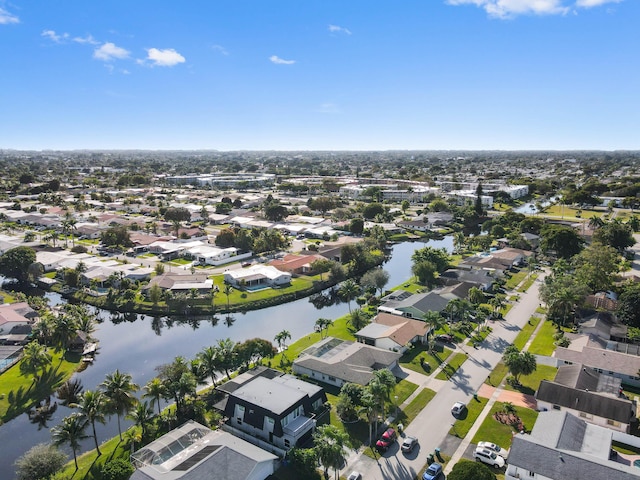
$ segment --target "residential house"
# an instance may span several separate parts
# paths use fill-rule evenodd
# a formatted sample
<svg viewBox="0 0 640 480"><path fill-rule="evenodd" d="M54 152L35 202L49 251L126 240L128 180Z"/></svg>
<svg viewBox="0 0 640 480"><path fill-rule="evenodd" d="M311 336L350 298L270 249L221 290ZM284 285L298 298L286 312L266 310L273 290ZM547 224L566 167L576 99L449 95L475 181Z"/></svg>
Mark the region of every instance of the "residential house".
<svg viewBox="0 0 640 480"><path fill-rule="evenodd" d="M495 278L487 270L474 270L450 269L440 274L439 279L440 283L446 286L455 285L461 282L470 283L484 291L490 291L495 280Z"/></svg>
<svg viewBox="0 0 640 480"><path fill-rule="evenodd" d="M367 345L363 343L343 340L331 337L327 337L303 351L294 362L292 366L293 371L299 375L306 375L315 380L340 387L347 382L367 385L371 379L374 371L385 369L394 370L397 366L401 354L387 350Z"/></svg>
<svg viewBox="0 0 640 480"><path fill-rule="evenodd" d="M225 394L225 398L214 406L227 417L226 429L253 443L257 440L275 447L276 451L285 452L294 447L303 445L310 440L316 425L316 412L320 411L327 399L322 387L306 382L295 377L266 367L258 367L239 375L227 382L218 386L216 390Z"/></svg>
<svg viewBox="0 0 640 480"><path fill-rule="evenodd" d="M531 433L515 435L511 445L504 480L568 480L593 479L638 480L640 476L640 470L628 460L615 461L621 456L611 454L614 441L624 445L637 446L638 442L636 437L588 423L566 411L551 411L540 413Z"/></svg>
<svg viewBox="0 0 640 480"><path fill-rule="evenodd" d="M423 216L423 221L427 224L429 229L434 230L441 227L445 227L451 225L454 220L454 215L448 212L429 212Z"/></svg>
<svg viewBox="0 0 640 480"><path fill-rule="evenodd" d="M614 314L607 312L596 312L581 320L578 326L578 331L583 334L594 335L605 340L625 341L627 337L628 327L618 321Z"/></svg>
<svg viewBox="0 0 640 480"><path fill-rule="evenodd" d="M556 359L559 365L565 364L569 365L574 364L581 364L594 369L600 373L604 373L621 379L623 383L638 387L640 387L640 356L632 354L623 353L612 350L607 350L587 345L578 350L571 348L557 347L553 355Z"/></svg>
<svg viewBox="0 0 640 480"><path fill-rule="evenodd" d="M229 270L224 273L224 281L229 284L237 288L246 288L250 289L258 287L277 287L291 284L291 274L287 272L283 272L272 266L260 265L253 265L247 269Z"/></svg>
<svg viewBox="0 0 640 480"><path fill-rule="evenodd" d="M20 303L6 304L0 304L0 335L8 335L14 328L18 327L31 326L38 317L37 312L30 307L27 302L18 302Z"/></svg>
<svg viewBox="0 0 640 480"><path fill-rule="evenodd" d="M620 396L621 379L600 373L589 367L584 367L580 364L560 366L554 381L542 380L538 390L535 395L539 410L566 410L590 423L629 433L631 421L635 418L636 407L635 403L628 399Z"/></svg>
<svg viewBox="0 0 640 480"><path fill-rule="evenodd" d="M141 448L131 455L131 463L137 468L129 479L134 480L224 480L230 479L245 480L264 480L275 472L278 462L278 457L250 443L221 430L212 430L196 422L191 420Z"/></svg>
<svg viewBox="0 0 640 480"><path fill-rule="evenodd" d="M371 323L360 330L355 335L357 341L371 346L396 352L404 353L411 344L426 343L429 330L429 325L422 321L385 313L378 313L373 319Z"/></svg>
<svg viewBox="0 0 640 480"><path fill-rule="evenodd" d="M404 229L414 231L428 232L431 228L430 224L427 223L422 220L406 220L402 221L397 221L396 225Z"/></svg>
<svg viewBox="0 0 640 480"><path fill-rule="evenodd" d="M289 273L293 275L311 275L314 273L311 265L315 260L326 260L320 255L313 254L307 255L297 255L287 254L281 259L276 259L270 262L269 265L274 267L281 271Z"/></svg>
<svg viewBox="0 0 640 480"><path fill-rule="evenodd" d="M449 300L432 291L425 293L415 294L405 299L398 301L387 301L378 307L378 312L384 312L407 317L412 318L422 319L428 311L433 311L440 312L444 310Z"/></svg>
<svg viewBox="0 0 640 480"><path fill-rule="evenodd" d="M170 291L173 293L188 293L195 289L201 295L211 293L213 286L213 280L209 278L206 274L183 275L166 273L152 278L147 285L142 288L142 293L148 295L149 290L156 284L164 291Z"/></svg>

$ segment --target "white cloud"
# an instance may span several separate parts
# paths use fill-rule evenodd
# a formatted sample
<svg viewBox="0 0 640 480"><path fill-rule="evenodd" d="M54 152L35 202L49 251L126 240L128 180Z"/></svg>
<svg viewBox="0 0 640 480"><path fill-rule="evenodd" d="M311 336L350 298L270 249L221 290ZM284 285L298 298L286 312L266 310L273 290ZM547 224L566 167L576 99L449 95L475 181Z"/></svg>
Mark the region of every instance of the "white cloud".
<svg viewBox="0 0 640 480"><path fill-rule="evenodd" d="M153 65L158 66L166 66L170 67L184 62L187 60L183 56L173 49L164 49L162 50L154 48L147 49L148 56L146 60L149 60Z"/></svg>
<svg viewBox="0 0 640 480"><path fill-rule="evenodd" d="M447 3L453 5L460 5L471 4L484 9L490 16L500 18L510 18L518 15L527 14L543 15L560 14L567 14L570 10L568 6L564 5L563 0L447 0Z"/></svg>
<svg viewBox="0 0 640 480"><path fill-rule="evenodd" d="M211 46L212 50L216 51L223 55L228 56L229 54L229 53L225 48L220 45L213 45Z"/></svg>
<svg viewBox="0 0 640 480"><path fill-rule="evenodd" d="M294 64L297 62L294 60L286 60L279 57L275 55L272 55L269 59L272 63L276 64L285 65L289 65Z"/></svg>
<svg viewBox="0 0 640 480"><path fill-rule="evenodd" d="M41 36L45 37L56 43L61 43L65 40L68 39L69 35L68 33L58 34L55 31L51 30L44 30L41 34Z"/></svg>
<svg viewBox="0 0 640 480"><path fill-rule="evenodd" d="M321 104L317 111L320 113L329 114L336 114L341 113L339 106L334 103L330 102L325 103Z"/></svg>
<svg viewBox="0 0 640 480"><path fill-rule="evenodd" d="M577 7L586 8L590 8L599 6L610 3L619 3L623 0L578 0L576 1L576 5Z"/></svg>
<svg viewBox="0 0 640 480"><path fill-rule="evenodd" d="M7 24L20 23L20 21L18 17L10 13L4 9L0 7L0 24Z"/></svg>
<svg viewBox="0 0 640 480"><path fill-rule="evenodd" d="M113 43L107 42L94 50L93 57L99 60L107 62L117 59L124 59L129 57L130 52L123 48L117 46Z"/></svg>
<svg viewBox="0 0 640 480"><path fill-rule="evenodd" d="M75 37L74 36L73 41L77 43L84 44L98 45L100 43L91 36L93 35L88 35L85 37Z"/></svg>
<svg viewBox="0 0 640 480"><path fill-rule="evenodd" d="M346 28L339 26L330 24L328 27L328 30L333 33L344 33L348 35L352 35L352 32Z"/></svg>

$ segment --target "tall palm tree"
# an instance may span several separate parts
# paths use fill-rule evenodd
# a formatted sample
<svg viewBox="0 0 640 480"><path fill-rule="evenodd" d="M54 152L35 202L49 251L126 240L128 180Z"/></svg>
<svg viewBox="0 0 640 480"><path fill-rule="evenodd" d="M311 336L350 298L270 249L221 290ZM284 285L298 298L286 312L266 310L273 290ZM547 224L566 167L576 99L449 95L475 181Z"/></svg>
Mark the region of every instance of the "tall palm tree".
<svg viewBox="0 0 640 480"><path fill-rule="evenodd" d="M351 301L357 297L360 293L360 288L356 282L351 279L349 279L343 282L338 291L338 295L345 301L348 303L349 313L351 313Z"/></svg>
<svg viewBox="0 0 640 480"><path fill-rule="evenodd" d="M22 357L19 369L22 375L33 375L33 383L38 383L40 370L44 371L47 366L51 364L52 358L45 346L40 344L36 341L32 341L23 348Z"/></svg>
<svg viewBox="0 0 640 480"><path fill-rule="evenodd" d="M146 430L148 425L151 421L153 416L153 411L148 402L144 401L142 402L137 402L135 406L126 417L127 418L133 421L136 425L141 427L142 435L143 440L146 436Z"/></svg>
<svg viewBox="0 0 640 480"><path fill-rule="evenodd" d="M281 330L274 338L274 340L277 344L280 351L284 351L285 348L286 350L286 341L291 338L291 333L287 330Z"/></svg>
<svg viewBox="0 0 640 480"><path fill-rule="evenodd" d="M120 421L121 416L129 412L136 402L133 392L137 391L139 388L138 384L133 383L131 375L126 373L121 373L118 369L113 373L107 375L105 380L101 385L104 389L104 394L109 400L109 405L108 412L116 414L118 419L119 438L122 442L122 435Z"/></svg>
<svg viewBox="0 0 640 480"><path fill-rule="evenodd" d="M231 310L230 309L230 295L233 291L234 290L232 286L229 284L225 283L223 289L223 293L226 295L227 299L227 311Z"/></svg>
<svg viewBox="0 0 640 480"><path fill-rule="evenodd" d="M333 321L329 319L325 318L320 318L316 320L315 325L315 329L321 333L321 338L324 338L325 334L325 330L326 330L328 334L328 329L332 324L333 326Z"/></svg>
<svg viewBox="0 0 640 480"><path fill-rule="evenodd" d="M453 242L456 253L460 253L463 249L465 245L466 239L463 232L457 232L453 234Z"/></svg>
<svg viewBox="0 0 640 480"><path fill-rule="evenodd" d="M65 313L61 313L55 318L54 325L54 337L64 350L68 350L70 343L76 335L78 327L76 318L72 315Z"/></svg>
<svg viewBox="0 0 640 480"><path fill-rule="evenodd" d="M61 424L51 429L53 441L54 445L58 446L65 444L70 444L73 454L76 471L78 470L77 457L77 451L80 447L80 441L86 438L85 429L87 425L87 421L80 412L75 412L64 418Z"/></svg>
<svg viewBox="0 0 640 480"><path fill-rule="evenodd" d="M143 387L145 391L142 397L151 398L151 405L157 405L158 414L159 416L161 412L161 408L160 401L166 394L166 388L164 384L160 378L154 377Z"/></svg>
<svg viewBox="0 0 640 480"><path fill-rule="evenodd" d="M230 338L218 340L217 346L218 354L220 361L220 368L224 370L229 380L231 380L230 374L230 370L236 368L236 361L237 357L235 349L236 344Z"/></svg>
<svg viewBox="0 0 640 480"><path fill-rule="evenodd" d="M443 317L441 316L439 312L435 311L427 311L423 317L424 321L430 326L429 333L433 333L437 330L443 325L444 321ZM429 347L429 351L431 351L431 344L429 341L428 345Z"/></svg>
<svg viewBox="0 0 640 480"><path fill-rule="evenodd" d="M335 478L338 478L340 468L344 463L346 459L346 448L349 444L349 437L347 433L337 428L336 426L328 424L317 427L313 435L315 448L319 462L323 465L325 472L325 478L328 478L328 469L333 468L335 472Z"/></svg>
<svg viewBox="0 0 640 480"><path fill-rule="evenodd" d="M210 377L214 386L216 386L216 376L220 368L219 351L215 346L208 346L201 351L197 354L197 358L199 358L205 371Z"/></svg>
<svg viewBox="0 0 640 480"><path fill-rule="evenodd" d="M101 452L99 448L95 426L96 421L105 425L106 420L105 415L107 407L107 400L103 392L96 390L88 390L80 397L80 401L75 405L86 420L91 425L97 454L101 456Z"/></svg>
<svg viewBox="0 0 640 480"><path fill-rule="evenodd" d="M396 379L392 372L388 369L383 369L372 372L372 378L369 384L369 389L380 406L383 418L385 413L384 406L385 401L389 400L391 394L396 384Z"/></svg>

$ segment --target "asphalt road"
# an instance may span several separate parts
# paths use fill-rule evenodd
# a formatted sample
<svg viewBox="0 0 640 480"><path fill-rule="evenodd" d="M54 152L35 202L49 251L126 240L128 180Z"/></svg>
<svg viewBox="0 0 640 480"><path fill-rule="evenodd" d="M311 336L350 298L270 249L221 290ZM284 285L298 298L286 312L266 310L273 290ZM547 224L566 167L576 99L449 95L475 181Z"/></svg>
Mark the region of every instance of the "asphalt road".
<svg viewBox="0 0 640 480"><path fill-rule="evenodd" d="M473 394L477 391L500 360L504 349L512 343L518 333L539 305L538 294L540 281L536 281L511 309L503 321L496 321L491 324L493 331L477 349L470 347L463 347L468 355L468 359L448 382L440 388L437 394L405 430L405 434L419 438L419 446L411 454L405 455L400 451L399 442L394 445L376 461L364 455L350 458L349 463L341 472L345 476L354 470L360 472L364 479L382 479L413 480L426 464L427 456L438 447L445 453L448 449L442 448L456 439L448 434L455 419L450 412L451 406L457 401L468 403L473 400Z"/></svg>

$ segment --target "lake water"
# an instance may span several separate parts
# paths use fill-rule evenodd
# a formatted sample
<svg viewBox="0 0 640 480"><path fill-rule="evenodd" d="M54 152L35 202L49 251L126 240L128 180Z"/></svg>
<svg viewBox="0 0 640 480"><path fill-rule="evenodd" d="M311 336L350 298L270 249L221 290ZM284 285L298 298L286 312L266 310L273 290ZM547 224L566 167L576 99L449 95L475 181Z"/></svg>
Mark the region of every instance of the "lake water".
<svg viewBox="0 0 640 480"><path fill-rule="evenodd" d="M214 345L219 339L230 338L237 342L256 337L272 340L277 333L285 329L290 332L294 341L312 332L316 320L320 317L335 319L348 313L348 304L341 303L318 310L306 298L287 304L242 314L234 314L235 321L229 327L225 323L225 316L221 315L216 326L207 320L174 321L138 315L135 321L120 320L114 323L110 312L97 310L97 314L102 320L94 335L99 341L99 352L94 363L85 370L75 375L86 389L94 389L104 380L106 375L117 370L131 374L135 383L142 386L156 376L156 366L171 362L177 355L191 359L206 346ZM14 461L32 446L38 443L47 443L51 441L50 429L73 411L60 405L46 427L40 429L24 414L0 427L0 479L10 479ZM420 242L407 243L394 245L391 257L382 267L390 274L389 287L401 284L411 277L411 256L414 251L426 245ZM100 443L117 435L117 423L115 417L105 425L98 424L96 428ZM453 245L451 236L441 240L431 240L427 245L452 251ZM93 439L89 438L82 443L83 450L94 448ZM53 305L62 301L57 294L48 294ZM123 431L130 423L122 421Z"/></svg>

